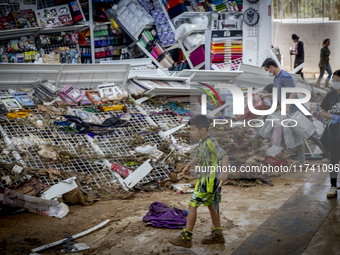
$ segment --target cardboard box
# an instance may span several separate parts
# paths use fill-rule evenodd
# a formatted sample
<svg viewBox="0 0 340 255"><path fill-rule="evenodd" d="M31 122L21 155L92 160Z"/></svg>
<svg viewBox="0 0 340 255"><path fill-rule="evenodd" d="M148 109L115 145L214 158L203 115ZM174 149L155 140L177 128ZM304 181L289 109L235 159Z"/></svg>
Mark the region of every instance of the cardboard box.
<svg viewBox="0 0 340 255"><path fill-rule="evenodd" d="M14 21L18 28L25 28L38 27L38 24L33 11L32 9L28 9L26 10L16 11L12 11L10 12L10 16Z"/></svg>
<svg viewBox="0 0 340 255"><path fill-rule="evenodd" d="M68 25L72 25L73 21L68 5L66 4L67 5L62 5L43 9L37 10L35 11L36 17L38 21L39 26L43 28L52 27L56 27Z"/></svg>

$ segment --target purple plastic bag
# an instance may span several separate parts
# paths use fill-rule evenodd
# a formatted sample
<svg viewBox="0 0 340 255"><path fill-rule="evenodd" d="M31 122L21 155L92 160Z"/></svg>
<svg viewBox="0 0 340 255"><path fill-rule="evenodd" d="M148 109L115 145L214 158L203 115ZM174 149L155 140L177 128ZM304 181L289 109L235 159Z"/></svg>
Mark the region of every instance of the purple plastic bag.
<svg viewBox="0 0 340 255"><path fill-rule="evenodd" d="M186 215L186 211L175 208L170 208L166 207L163 203L157 202L155 202L150 205L150 209L148 213L143 217L143 221L146 222L151 222L152 226L160 228L160 227L173 228L182 228L186 226L186 218L183 216Z"/></svg>

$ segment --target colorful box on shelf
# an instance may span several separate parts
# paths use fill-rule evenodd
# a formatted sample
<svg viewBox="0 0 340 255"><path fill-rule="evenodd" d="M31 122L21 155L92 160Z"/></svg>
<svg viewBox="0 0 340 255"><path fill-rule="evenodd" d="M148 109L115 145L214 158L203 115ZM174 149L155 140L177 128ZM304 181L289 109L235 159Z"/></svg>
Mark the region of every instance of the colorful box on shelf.
<svg viewBox="0 0 340 255"><path fill-rule="evenodd" d="M167 11L172 8L179 4L184 4L184 1L182 0L168 0L167 3L166 5L165 3L165 7Z"/></svg>
<svg viewBox="0 0 340 255"><path fill-rule="evenodd" d="M201 46L199 47L189 55L191 56L189 57L194 67L199 65L200 64L205 61L205 55L204 48L205 47Z"/></svg>
<svg viewBox="0 0 340 255"><path fill-rule="evenodd" d="M173 7L168 10L168 13L171 19L172 19L184 12L187 12L188 11L186 6L184 6L186 5L181 3Z"/></svg>
<svg viewBox="0 0 340 255"><path fill-rule="evenodd" d="M18 27L19 28L24 28L39 27L34 13L32 9L26 9L28 10L15 11L11 11L9 15L14 21Z"/></svg>
<svg viewBox="0 0 340 255"><path fill-rule="evenodd" d="M68 5L66 4L67 5L62 5L43 9L37 10L35 11L36 17L38 21L39 26L45 28L52 27L56 27L68 25L72 25L73 21Z"/></svg>
<svg viewBox="0 0 340 255"><path fill-rule="evenodd" d="M17 29L18 27L15 22L10 18L12 17L6 16L2 17L0 17L0 30L4 30Z"/></svg>

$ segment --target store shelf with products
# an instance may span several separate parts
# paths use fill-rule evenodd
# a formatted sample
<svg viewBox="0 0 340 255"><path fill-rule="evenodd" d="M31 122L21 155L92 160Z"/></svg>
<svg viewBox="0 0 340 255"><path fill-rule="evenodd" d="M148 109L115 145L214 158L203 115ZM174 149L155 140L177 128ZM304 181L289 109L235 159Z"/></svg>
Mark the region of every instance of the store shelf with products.
<svg viewBox="0 0 340 255"><path fill-rule="evenodd" d="M243 20L239 18L231 13L220 13L218 14L212 14L211 25L210 23L209 31L206 35L206 46L209 51L207 51L205 56L206 62L206 69L215 69L220 65L224 65L224 63L231 63L236 59L242 58L243 49L242 40L243 36L243 32L242 28ZM240 64L232 64L228 70L238 70Z"/></svg>
<svg viewBox="0 0 340 255"><path fill-rule="evenodd" d="M130 38L123 31L119 31L111 27L111 22L106 22L102 23L97 23L95 27L93 32L94 36L92 39L88 38L88 45L81 45L80 48L83 63L91 63L91 41L95 42L94 43L94 47L95 63L99 63L102 61L107 61L119 59L122 53L122 50L126 47L132 42Z"/></svg>
<svg viewBox="0 0 340 255"><path fill-rule="evenodd" d="M89 20L81 22L77 25L52 28L33 28L23 31L0 31L0 38L8 38L12 39L14 36L47 34L61 32L75 32L82 31L89 28L90 32L88 35L89 41L88 45L80 45L80 53L83 57L85 63L115 60L120 56L120 53L124 47L129 46L128 42L122 42L122 37L104 32L110 30L109 27L113 26L111 31L123 31L140 49L147 57L151 59L158 68L173 70L179 66L180 68L201 69L204 65L204 60L193 56L199 57L205 52L211 49L212 34L210 38L208 47L205 47L204 40L189 46L184 42L188 36L205 33L205 29L199 29L187 34L177 42L174 38L175 31L181 24L186 23L191 19L209 17L214 9L214 2L203 4L197 1L189 1L190 5L185 7L182 12L175 13L170 5L175 4L177 9L177 4L168 2L165 6L161 0L150 2L147 0L122 0L118 4L108 8L108 5L102 5L100 1L87 2L86 6L82 3L83 8L86 8L86 15L89 14ZM224 2L227 13L223 13L224 16L239 18L242 14L242 0L229 0ZM161 48L163 55L146 45L141 41L142 33L147 30L155 37L155 42L146 42L156 48L157 42ZM168 52L173 56L171 50L180 53L181 58L174 58L170 62ZM52 1L47 1L46 7L51 8L53 5ZM225 61L233 58L227 51ZM234 32L230 30L231 36L236 38L233 34Z"/></svg>
<svg viewBox="0 0 340 255"><path fill-rule="evenodd" d="M0 39L1 53L0 62L7 62L18 63L42 61L44 55L54 53L55 50L60 55L58 59L64 63L78 63L78 55L79 51L78 44L78 37L77 33L86 29L89 27L84 16L81 8L75 11L71 6L79 6L79 0L71 1L69 5L65 4L56 6L54 1L46 0L48 1L38 1L34 11L21 4L7 5L0 5L0 11L1 15L0 20ZM82 24L77 24L77 22L82 22Z"/></svg>

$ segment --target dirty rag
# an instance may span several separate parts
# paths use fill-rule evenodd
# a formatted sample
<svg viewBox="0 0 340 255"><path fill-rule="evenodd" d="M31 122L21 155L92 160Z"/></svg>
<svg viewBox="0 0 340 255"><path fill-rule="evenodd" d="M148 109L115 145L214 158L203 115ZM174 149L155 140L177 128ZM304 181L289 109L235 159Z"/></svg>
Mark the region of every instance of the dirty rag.
<svg viewBox="0 0 340 255"><path fill-rule="evenodd" d="M117 117L112 117L108 118L101 124L97 124L87 123L83 121L80 117L72 115L63 115L64 119L65 118L70 122L75 123L75 128L81 132L87 132L93 127L97 127L106 128L119 126L125 124L126 124L126 122Z"/></svg>
<svg viewBox="0 0 340 255"><path fill-rule="evenodd" d="M32 176L29 180L23 181L22 181L19 183L18 184L9 186L8 188L20 193L32 196L36 196L40 194L42 190L43 191L49 188L49 186L40 182L38 178L34 176Z"/></svg>
<svg viewBox="0 0 340 255"><path fill-rule="evenodd" d="M185 227L186 223L186 220L185 215L188 213L184 210L181 210L177 208L172 208L166 207L163 203L157 202L155 202L150 205L150 209L148 213L143 217L143 221L145 222L149 222L155 227L164 227L173 229L174 228L181 228Z"/></svg>

